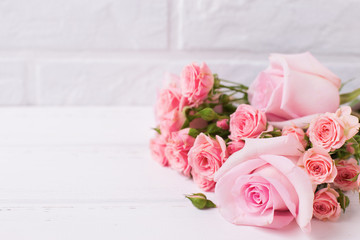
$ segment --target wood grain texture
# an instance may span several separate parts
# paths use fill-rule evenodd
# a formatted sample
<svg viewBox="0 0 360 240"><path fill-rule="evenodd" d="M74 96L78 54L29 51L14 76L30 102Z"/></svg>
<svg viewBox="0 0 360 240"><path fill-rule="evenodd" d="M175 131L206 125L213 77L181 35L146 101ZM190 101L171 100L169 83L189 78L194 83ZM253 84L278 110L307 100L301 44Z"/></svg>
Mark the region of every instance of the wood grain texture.
<svg viewBox="0 0 360 240"><path fill-rule="evenodd" d="M357 225L360 220L360 210L357 194L352 194L350 209L335 223L326 223L313 220L313 232L307 236L293 223L282 231L277 231L252 227L232 225L224 220L215 209L200 211L191 206L190 202L184 198L184 194L200 191L192 181L167 168L163 168L149 158L148 141L153 134L150 129L153 125L151 108L121 108L107 107L104 108L0 108L0 118L2 122L0 129L0 204L0 239L32 239L41 240L56 239L182 239L290 239L343 239L357 239ZM210 199L216 200L214 194L207 194Z"/></svg>

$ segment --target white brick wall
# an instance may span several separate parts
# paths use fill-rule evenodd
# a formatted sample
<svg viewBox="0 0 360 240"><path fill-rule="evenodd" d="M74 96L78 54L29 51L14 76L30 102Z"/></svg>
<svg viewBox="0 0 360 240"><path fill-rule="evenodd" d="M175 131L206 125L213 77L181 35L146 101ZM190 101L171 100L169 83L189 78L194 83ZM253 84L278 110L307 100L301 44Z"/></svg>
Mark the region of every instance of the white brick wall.
<svg viewBox="0 0 360 240"><path fill-rule="evenodd" d="M357 77L346 89L360 87L360 1L356 0L301 0L275 0L270 1L260 0L74 0L0 0L0 105L149 105L154 102L156 90L161 86L163 73L167 71L179 73L184 65L194 61L206 61L214 72L225 78L249 84L267 64L267 57L270 52L293 53L309 50L326 65L345 80Z"/></svg>

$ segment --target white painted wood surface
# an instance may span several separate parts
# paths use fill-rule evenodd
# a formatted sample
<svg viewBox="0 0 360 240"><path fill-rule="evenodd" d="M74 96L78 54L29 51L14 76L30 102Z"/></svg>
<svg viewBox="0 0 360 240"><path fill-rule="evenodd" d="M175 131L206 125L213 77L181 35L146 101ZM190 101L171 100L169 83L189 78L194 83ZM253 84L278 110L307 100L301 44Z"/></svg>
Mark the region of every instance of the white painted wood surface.
<svg viewBox="0 0 360 240"><path fill-rule="evenodd" d="M216 209L202 211L195 209L182 194L200 191L192 182L169 169L161 167L149 158L148 141L152 135L153 117L151 108L131 107L88 107L85 108L0 108L0 239L8 240L17 239L34 239L39 240L66 239L85 240L101 239L257 239L358 239L358 225L360 221L360 209L356 194L352 195L352 201L349 210L335 223L325 223L313 220L313 232L306 236L294 223L281 231L242 226L235 226L223 220ZM213 193L207 196L214 199Z"/></svg>

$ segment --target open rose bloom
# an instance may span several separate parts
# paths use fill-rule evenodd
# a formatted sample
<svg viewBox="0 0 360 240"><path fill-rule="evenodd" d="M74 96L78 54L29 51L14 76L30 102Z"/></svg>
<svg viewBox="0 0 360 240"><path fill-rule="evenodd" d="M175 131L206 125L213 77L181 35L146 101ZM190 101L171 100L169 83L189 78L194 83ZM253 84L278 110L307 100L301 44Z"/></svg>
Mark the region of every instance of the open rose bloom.
<svg viewBox="0 0 360 240"><path fill-rule="evenodd" d="M249 100L252 105L265 112L269 120L280 124L285 121L296 123L296 119L307 117L318 113L335 112L339 105L339 89L341 85L341 80L333 73L316 60L309 52L305 53L289 55L279 54L271 54L269 58L270 64L268 68L260 73L249 89Z"/></svg>
<svg viewBox="0 0 360 240"><path fill-rule="evenodd" d="M160 165L169 167L187 178L192 179L200 191L210 192L215 191L216 203L221 215L228 221L237 225L248 225L279 229L295 221L304 232L310 231L312 218L324 221L335 221L341 218L342 211L349 205L348 192L359 191L360 179L360 148L359 119L349 106L340 106L340 99L342 104L357 97L359 90L343 95L338 94L341 83L340 79L318 61L309 53L287 55L281 54L271 54L269 67L260 73L249 87L223 79L213 72L206 63L186 65L179 76L169 74L168 81L159 92L155 107L156 135L150 142L151 155ZM216 207L214 203L208 205L193 205L199 208ZM204 203L209 200L202 194L198 195L202 197Z"/></svg>
<svg viewBox="0 0 360 240"><path fill-rule="evenodd" d="M232 155L223 166L216 174L217 185L215 191L218 201L220 212L227 220L235 224L261 226L273 228L280 228L285 226L295 219L301 228L305 231L310 231L310 223L313 213L313 189L309 178L301 168L297 167L296 163L303 150L301 143L293 135L270 139L247 139L244 148L240 151Z"/></svg>

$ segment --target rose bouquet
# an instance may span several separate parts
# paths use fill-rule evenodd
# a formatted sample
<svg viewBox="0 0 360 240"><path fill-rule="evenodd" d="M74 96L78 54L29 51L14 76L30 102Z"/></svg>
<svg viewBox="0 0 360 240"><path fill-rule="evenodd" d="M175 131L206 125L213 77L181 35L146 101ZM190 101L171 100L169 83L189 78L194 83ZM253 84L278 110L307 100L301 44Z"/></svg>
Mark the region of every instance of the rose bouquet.
<svg viewBox="0 0 360 240"><path fill-rule="evenodd" d="M222 79L211 71L205 63L198 65L194 63L184 67L180 77L169 74L164 88L159 91L155 112L156 120L158 124L156 137L150 141L150 147L153 158L163 166L167 166L192 179L203 191L215 191L217 206L225 219L235 224L279 228L288 225L294 218L303 231L310 231L310 222L313 217L322 220L336 221L349 204L349 198L345 195L350 191L359 191L360 179L359 175L360 143L358 114L344 103L356 106L360 88L340 96L341 81L336 75L322 65L309 53L291 55L271 54L269 68L260 73L252 84L248 87L241 84ZM216 206L203 194L198 193L187 196L195 206L202 209Z"/></svg>

